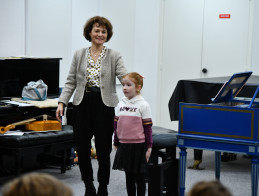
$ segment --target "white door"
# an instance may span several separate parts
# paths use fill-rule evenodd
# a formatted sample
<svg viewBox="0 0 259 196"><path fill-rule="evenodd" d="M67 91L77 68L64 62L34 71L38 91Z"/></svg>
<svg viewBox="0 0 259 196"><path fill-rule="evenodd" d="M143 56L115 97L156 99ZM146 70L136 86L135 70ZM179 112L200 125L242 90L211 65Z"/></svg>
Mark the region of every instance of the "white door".
<svg viewBox="0 0 259 196"><path fill-rule="evenodd" d="M190 79L204 77L209 77L231 75L235 72L244 71L249 69L251 42L250 40L251 36L251 4L252 0L163 0L162 28L161 39L161 52L159 76L160 80L159 83L160 89L157 113L157 117L159 125L176 130L178 126L177 122L171 122L169 115L168 103L178 81L184 79ZM230 14L230 18L219 19L220 14ZM202 72L203 68L207 69L206 75Z"/></svg>
<svg viewBox="0 0 259 196"><path fill-rule="evenodd" d="M207 73L202 73L202 77L229 76L236 72L246 71L251 69L251 40L252 24L251 26L252 18L252 12L251 10L252 0L205 0L203 41L202 58L202 69L207 69Z"/></svg>

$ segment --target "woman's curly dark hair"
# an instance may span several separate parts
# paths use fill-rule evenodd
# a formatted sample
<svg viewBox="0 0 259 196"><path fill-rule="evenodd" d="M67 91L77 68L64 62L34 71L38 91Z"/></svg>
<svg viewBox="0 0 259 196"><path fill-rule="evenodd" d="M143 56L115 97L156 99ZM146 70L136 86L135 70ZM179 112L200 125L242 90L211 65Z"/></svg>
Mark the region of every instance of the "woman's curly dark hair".
<svg viewBox="0 0 259 196"><path fill-rule="evenodd" d="M94 16L96 17L91 17L93 18L88 19L84 26L83 34L86 39L87 40L91 42L91 38L90 33L92 31L93 25L96 23L100 25L98 26L104 26L107 30L107 38L106 42L108 42L112 36L113 34L113 27L110 21L104 17L98 16Z"/></svg>

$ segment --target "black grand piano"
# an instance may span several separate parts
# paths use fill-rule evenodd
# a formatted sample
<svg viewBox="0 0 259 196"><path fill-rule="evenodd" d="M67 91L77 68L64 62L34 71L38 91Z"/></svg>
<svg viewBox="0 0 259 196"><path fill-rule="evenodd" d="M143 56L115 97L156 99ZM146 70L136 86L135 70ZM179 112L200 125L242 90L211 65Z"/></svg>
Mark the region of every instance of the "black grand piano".
<svg viewBox="0 0 259 196"><path fill-rule="evenodd" d="M53 115L56 108L49 108L41 109L34 107L19 107L14 104L5 103L13 98L21 97L23 87L27 85L28 82L32 81L36 81L42 79L48 86L48 98L57 98L59 95L59 72L60 62L61 58L2 58L0 61L0 68L1 72L0 81L0 126L5 126L11 123L20 121L37 116L43 114Z"/></svg>
<svg viewBox="0 0 259 196"><path fill-rule="evenodd" d="M239 153L248 155L252 157L251 163L252 167L251 172L252 180L251 184L252 188L252 196L257 196L258 179L259 159L259 99L256 97L259 91L259 85L256 89L252 97L236 97L243 87L253 72L244 72L235 74L225 83L216 95L211 104L184 103L180 103L179 108L179 123L178 146L180 149L180 195L184 196L185 188L186 155L187 157L186 149L189 148L204 150L210 150L215 151L215 177L220 180L220 166L221 152Z"/></svg>

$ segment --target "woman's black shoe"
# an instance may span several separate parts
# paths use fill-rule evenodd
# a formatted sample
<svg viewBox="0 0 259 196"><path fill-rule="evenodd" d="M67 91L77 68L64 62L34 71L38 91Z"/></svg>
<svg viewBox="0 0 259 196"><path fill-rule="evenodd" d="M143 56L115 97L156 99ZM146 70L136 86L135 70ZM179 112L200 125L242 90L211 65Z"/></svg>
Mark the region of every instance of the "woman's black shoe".
<svg viewBox="0 0 259 196"><path fill-rule="evenodd" d="M97 196L108 196L108 194L107 185L100 184L98 188Z"/></svg>
<svg viewBox="0 0 259 196"><path fill-rule="evenodd" d="M94 186L93 182L89 183L85 183L85 196L96 196L96 190Z"/></svg>

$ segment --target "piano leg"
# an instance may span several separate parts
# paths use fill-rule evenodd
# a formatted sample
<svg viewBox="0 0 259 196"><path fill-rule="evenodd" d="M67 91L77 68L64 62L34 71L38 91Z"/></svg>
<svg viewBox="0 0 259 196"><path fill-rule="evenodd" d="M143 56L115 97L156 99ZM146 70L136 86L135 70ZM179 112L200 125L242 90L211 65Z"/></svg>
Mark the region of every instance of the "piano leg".
<svg viewBox="0 0 259 196"><path fill-rule="evenodd" d="M180 156L180 196L184 196L185 194L185 184L186 168L186 157L187 155L186 148L181 148L180 146L180 150L182 151L179 152Z"/></svg>
<svg viewBox="0 0 259 196"><path fill-rule="evenodd" d="M220 172L221 158L221 152L215 151L215 178L218 180L220 180Z"/></svg>
<svg viewBox="0 0 259 196"><path fill-rule="evenodd" d="M251 179L252 196L257 196L258 188L258 169L259 161L258 157L255 157L253 156L251 163L252 164L251 169Z"/></svg>

